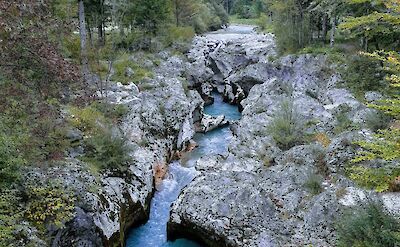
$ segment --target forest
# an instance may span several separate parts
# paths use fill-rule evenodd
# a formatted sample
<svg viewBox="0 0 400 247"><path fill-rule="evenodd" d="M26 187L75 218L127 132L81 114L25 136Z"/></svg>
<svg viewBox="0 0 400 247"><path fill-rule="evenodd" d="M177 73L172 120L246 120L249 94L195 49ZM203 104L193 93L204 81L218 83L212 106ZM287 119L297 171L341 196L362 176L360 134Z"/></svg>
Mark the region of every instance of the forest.
<svg viewBox="0 0 400 247"><path fill-rule="evenodd" d="M188 181L168 207L168 240L174 240L175 233L205 246L312 246L397 247L400 243L400 0L77 0L0 0L0 246L138 246L127 242L129 231L146 222L151 214L150 201L163 179L169 179L168 166L192 151L195 133L210 132L229 125L232 133L224 142L234 140L221 156L203 163L216 164L214 168L199 165L203 158L199 159L195 168L201 173L192 183L200 183L217 174L236 177L218 177L194 192ZM318 207L337 209L325 232L315 225L289 227L286 233L259 221L240 223L240 214L249 219L263 213L246 211L252 206L242 206L240 190L234 192L237 204L228 216L220 212L220 193L257 181L248 186L256 191L245 203L262 195L269 200L260 207L263 211L271 202L284 225L299 221L309 223L306 210L319 210L321 220L332 213ZM291 180L276 171L273 167L296 167L288 154L300 146L312 148L312 171L306 182L283 193L264 193L268 182L279 188L278 181ZM223 96L223 102L239 108L243 118L224 121L206 111L208 106L218 101L212 94L216 92ZM208 194L216 200L209 207L201 217L190 215L190 208L177 210L187 197ZM295 214L285 205L291 192L299 190L301 194ZM351 207L339 199L361 194L365 200ZM216 226L196 225L212 211ZM295 110L303 107L324 112L311 117ZM178 230L170 234L175 226L170 219L177 211L182 218ZM241 28L251 27L251 32L226 34L231 26ZM229 183L215 192L206 186L216 181ZM272 236L271 245L254 244L268 234ZM338 199L323 206L322 199L325 194ZM233 40L218 40L218 35L225 35ZM259 123L260 129L252 129L251 123ZM232 162L232 170L225 167L224 162ZM268 86L275 74L274 87ZM363 137L346 138L354 133ZM148 246L162 246L148 242ZM258 232L256 237L247 232Z"/></svg>

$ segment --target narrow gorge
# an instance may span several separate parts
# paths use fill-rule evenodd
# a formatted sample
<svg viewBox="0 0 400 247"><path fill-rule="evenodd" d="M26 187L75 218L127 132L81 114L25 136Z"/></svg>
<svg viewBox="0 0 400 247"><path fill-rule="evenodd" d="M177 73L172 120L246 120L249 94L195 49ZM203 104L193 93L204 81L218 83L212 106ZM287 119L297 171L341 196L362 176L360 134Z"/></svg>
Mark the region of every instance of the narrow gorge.
<svg viewBox="0 0 400 247"><path fill-rule="evenodd" d="M400 0L113 0L0 0L0 247L342 247L400 247L400 38Z"/></svg>
<svg viewBox="0 0 400 247"><path fill-rule="evenodd" d="M181 238L187 238L206 246L332 246L336 242L335 229L336 215L367 200L382 201L390 212L399 215L400 209L396 193L377 194L359 188L343 174L343 165L356 156L357 148L352 142L369 137L370 133L363 118L370 109L360 102L346 89L341 86L341 78L335 71L335 65L329 62L326 56L298 55L275 59L276 54L273 34L256 34L252 26L231 26L226 29L195 38L182 72L189 82L189 87L200 93L206 107L200 107L201 118L196 118L196 114L189 115L189 125L185 121L180 131L179 139L189 146L198 145L194 150L178 155L180 161L171 164L164 180L155 195L148 223L130 233L126 246L198 246ZM268 126L282 109L283 102L288 102L293 109L289 109L297 121L304 123L294 126L309 136L326 136L327 141L316 138L307 141L298 139L291 147L282 147L269 132ZM362 125L359 130L337 131L341 114L346 114L352 123ZM367 95L371 102L379 98L379 94L370 91ZM234 105L238 105L243 115L241 119ZM168 234L168 239L178 241L165 243ZM317 192L307 184L317 187ZM173 202L171 214L168 213Z"/></svg>

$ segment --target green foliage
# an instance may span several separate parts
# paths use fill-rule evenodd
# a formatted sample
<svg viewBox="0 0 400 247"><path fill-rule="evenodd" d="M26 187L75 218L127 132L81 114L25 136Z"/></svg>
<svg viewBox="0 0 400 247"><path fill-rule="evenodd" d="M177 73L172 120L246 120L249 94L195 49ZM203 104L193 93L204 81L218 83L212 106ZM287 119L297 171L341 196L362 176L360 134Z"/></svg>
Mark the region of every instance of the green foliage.
<svg viewBox="0 0 400 247"><path fill-rule="evenodd" d="M400 225L397 220L385 212L381 205L374 203L368 203L367 205L348 212L343 215L337 225L338 243L337 242L338 247L383 247L381 246L390 247L396 247L400 241Z"/></svg>
<svg viewBox="0 0 400 247"><path fill-rule="evenodd" d="M72 107L71 106L69 110L71 115L70 122L70 124L74 127L82 131L91 134L89 133L94 133L101 129L102 125L106 121L104 116L99 110L94 107L90 106L84 108Z"/></svg>
<svg viewBox="0 0 400 247"><path fill-rule="evenodd" d="M245 19L258 18L263 11L265 11L266 7L263 0L235 0L234 3L232 10L232 14L236 14L237 15L241 18Z"/></svg>
<svg viewBox="0 0 400 247"><path fill-rule="evenodd" d="M2 130L0 129L0 187L6 187L16 181L19 177L19 170L26 162L21 156L21 155L18 151L13 139L8 136L4 133L1 133ZM0 127L1 129L1 121L0 123Z"/></svg>
<svg viewBox="0 0 400 247"><path fill-rule="evenodd" d="M80 39L78 35L72 35L68 37L66 37L61 41L63 42L61 47L65 57L66 57L78 60L80 59Z"/></svg>
<svg viewBox="0 0 400 247"><path fill-rule="evenodd" d="M235 24L252 25L257 26L258 24L258 19L252 18L241 18L237 15L231 15L229 19L230 23Z"/></svg>
<svg viewBox="0 0 400 247"><path fill-rule="evenodd" d="M113 105L103 102L96 102L91 105L84 108L71 107L70 111L72 116L70 122L72 126L79 129L85 133L85 137L84 141L85 147L85 153L84 160L96 166L95 168L122 171L126 170L131 159L129 153L131 150L127 142L126 138L115 133L112 128L112 123L118 121L127 113L128 109L122 105Z"/></svg>
<svg viewBox="0 0 400 247"><path fill-rule="evenodd" d="M303 186L312 194L315 195L320 194L323 190L321 183L322 183L323 179L321 175L313 174L311 174L305 182Z"/></svg>
<svg viewBox="0 0 400 247"><path fill-rule="evenodd" d="M0 246L13 246L17 241L17 237L15 234L18 224L21 219L21 215L17 207L19 199L16 194L16 191L10 190L1 189L0 192Z"/></svg>
<svg viewBox="0 0 400 247"><path fill-rule="evenodd" d="M273 27L270 22L268 16L265 14L260 14L259 18L256 21L257 26L262 30L260 31L269 32L273 32Z"/></svg>
<svg viewBox="0 0 400 247"><path fill-rule="evenodd" d="M189 26L181 27L171 26L166 29L166 32L164 40L166 46L172 46L173 44L177 44L184 43L189 44L195 35L195 31L193 27Z"/></svg>
<svg viewBox="0 0 400 247"><path fill-rule="evenodd" d="M355 125L348 116L348 111L345 109L343 109L337 113L335 117L336 117L336 122L334 128L334 132L335 134L339 134L345 131L354 130L359 128L359 126Z"/></svg>
<svg viewBox="0 0 400 247"><path fill-rule="evenodd" d="M363 96L366 91L380 91L384 90L386 84L384 80L385 74L381 65L378 61L369 57L361 55L356 55L351 57L346 61L347 65L345 70L342 73L343 78L346 83L346 86L352 90L357 96Z"/></svg>
<svg viewBox="0 0 400 247"><path fill-rule="evenodd" d="M115 73L111 79L115 81L122 82L120 83L126 84L130 82L138 83L142 81L143 79L147 78L151 78L153 77L153 73L147 69L141 66L137 63L131 60L130 59L127 54L123 54L114 64ZM127 68L131 68L134 72L132 76L128 76L126 73Z"/></svg>
<svg viewBox="0 0 400 247"><path fill-rule="evenodd" d="M341 29L347 32L349 38L362 38L363 40L365 50L369 50L369 43L374 43L378 50L381 44L387 46L397 41L400 34L398 27L400 24L400 13L397 0L375 1L367 0L369 1L350 1L350 4L359 4L370 5L370 8L374 11L367 11L366 13L356 17L352 16L346 18L340 26Z"/></svg>
<svg viewBox="0 0 400 247"><path fill-rule="evenodd" d="M169 12L167 0L138 0L133 2L132 9L133 16L132 16L135 23L151 34L156 34L160 27L160 24L166 21L168 17L168 12Z"/></svg>
<svg viewBox="0 0 400 247"><path fill-rule="evenodd" d="M127 114L129 110L127 106L120 104L110 104L105 102L97 101L99 102L95 102L90 106L92 107L103 114L106 119L109 119L113 121L118 121L122 118Z"/></svg>
<svg viewBox="0 0 400 247"><path fill-rule="evenodd" d="M53 224L57 227L61 228L64 227L65 222L69 221L74 216L75 200L76 200L72 192L70 192L65 188L58 184L57 181L51 181L42 186L38 185L28 185L25 191L29 200L26 213L26 217L40 227L44 227L44 224Z"/></svg>
<svg viewBox="0 0 400 247"><path fill-rule="evenodd" d="M106 131L98 133L92 136L85 140L86 150L85 160L91 162L102 169L108 169L116 171L121 171L123 172L127 170L130 162L131 162L131 157L129 156L130 148L125 138L120 136L114 136L110 131Z"/></svg>
<svg viewBox="0 0 400 247"><path fill-rule="evenodd" d="M372 54L366 54L368 55L382 62L383 62L385 71L389 72L385 79L387 80L390 85L389 96L390 94L391 98L384 100L380 100L379 104L373 105L369 105L374 108L382 111L387 114L392 116L397 119L400 119L400 98L399 94L400 82L400 54L393 51L391 52L376 52Z"/></svg>
<svg viewBox="0 0 400 247"><path fill-rule="evenodd" d="M310 41L312 40L311 35L312 34L310 26L310 14L306 12L307 6L303 4L296 0L269 0L271 10L274 14L274 32L279 51L282 54L293 53L309 44Z"/></svg>
<svg viewBox="0 0 400 247"><path fill-rule="evenodd" d="M378 192L388 191L392 182L394 181L396 177L400 176L400 168L390 168L386 167L380 168L369 168L361 166L352 166L346 169L346 170L350 179L354 180L358 185L364 187L368 189L372 189Z"/></svg>
<svg viewBox="0 0 400 247"><path fill-rule="evenodd" d="M392 118L389 116L380 111L371 111L367 113L365 120L367 127L373 131L377 131L378 130L387 128Z"/></svg>
<svg viewBox="0 0 400 247"><path fill-rule="evenodd" d="M276 112L267 129L268 134L271 135L280 148L286 150L296 145L304 143L306 139L305 127L305 123L302 121L295 108L292 101L284 100L281 104L279 110Z"/></svg>
<svg viewBox="0 0 400 247"><path fill-rule="evenodd" d="M374 139L371 141L360 141L356 143L361 146L365 150L359 152L358 157L353 160L353 162L359 162L369 160L382 159L387 161L391 161L395 160L400 159L400 154L399 150L400 146L400 129L394 128L389 128L391 129L380 130L374 135Z"/></svg>

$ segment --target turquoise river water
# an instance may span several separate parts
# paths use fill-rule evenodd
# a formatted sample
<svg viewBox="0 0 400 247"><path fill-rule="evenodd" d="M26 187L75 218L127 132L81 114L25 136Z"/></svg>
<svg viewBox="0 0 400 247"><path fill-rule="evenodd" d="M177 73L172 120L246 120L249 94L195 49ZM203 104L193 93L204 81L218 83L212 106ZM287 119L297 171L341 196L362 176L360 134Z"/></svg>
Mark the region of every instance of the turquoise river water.
<svg viewBox="0 0 400 247"><path fill-rule="evenodd" d="M170 206L178 197L182 189L192 181L196 177L197 172L193 166L198 159L204 155L217 154L223 154L227 152L228 147L232 134L228 126L226 126L209 132L205 134L196 133L194 139L199 146L189 154L183 165L178 161L170 164L168 173L156 192L151 202L150 215L148 222L141 226L132 230L128 237L126 247L200 247L200 245L187 239L179 239L173 242L167 240L167 234L166 230L170 212ZM214 104L205 107L205 113L214 116L221 115L225 115L226 119L231 120L236 120L240 119L240 114L237 107L223 102L221 95L214 93Z"/></svg>

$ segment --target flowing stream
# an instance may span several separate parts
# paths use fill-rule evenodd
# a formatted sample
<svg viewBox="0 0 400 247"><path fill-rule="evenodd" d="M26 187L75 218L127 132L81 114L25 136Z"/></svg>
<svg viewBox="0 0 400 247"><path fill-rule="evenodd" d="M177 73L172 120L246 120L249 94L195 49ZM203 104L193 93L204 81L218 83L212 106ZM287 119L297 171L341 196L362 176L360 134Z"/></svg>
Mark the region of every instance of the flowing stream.
<svg viewBox="0 0 400 247"><path fill-rule="evenodd" d="M152 200L150 210L150 216L148 222L142 226L134 229L129 234L126 245L128 247L198 247L201 245L186 239L179 239L173 242L167 240L167 235L166 228L169 217L171 204L176 200L183 188L193 180L197 173L194 167L195 162L202 156L212 154L223 154L227 152L228 147L232 134L229 127L222 127L204 134L197 133L194 138L199 146L186 156L186 162L175 162L170 164L168 173L156 192ZM221 115L225 115L227 120L236 120L240 119L240 114L237 107L223 102L221 95L214 93L213 95L215 100L213 105L205 107L205 113L214 116Z"/></svg>

